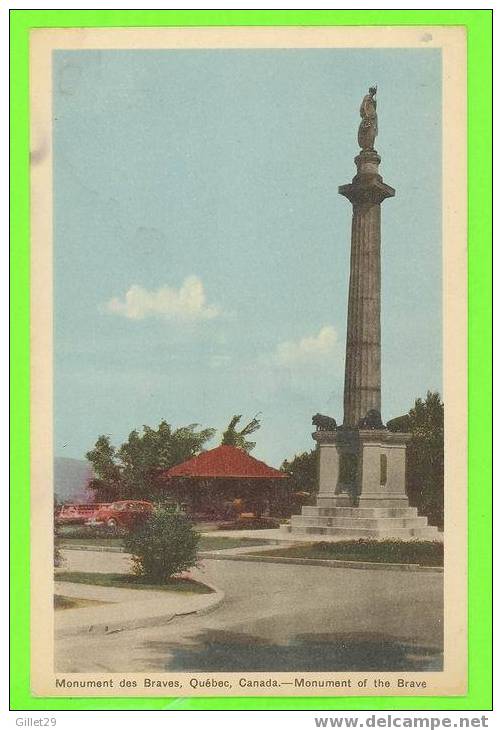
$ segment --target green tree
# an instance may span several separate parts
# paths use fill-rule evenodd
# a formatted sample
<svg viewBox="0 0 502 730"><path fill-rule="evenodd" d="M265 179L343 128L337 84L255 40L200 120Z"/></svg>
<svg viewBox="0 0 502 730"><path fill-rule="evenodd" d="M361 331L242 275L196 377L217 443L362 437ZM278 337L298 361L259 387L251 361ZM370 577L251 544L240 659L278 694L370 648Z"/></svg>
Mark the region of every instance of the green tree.
<svg viewBox="0 0 502 730"><path fill-rule="evenodd" d="M92 464L93 470L95 476L89 481L88 488L94 491L98 500L105 501L117 499L121 494L121 489L122 483L120 466L117 462L117 457L116 450L111 444L108 436L100 435L93 449L86 453L86 458Z"/></svg>
<svg viewBox="0 0 502 730"><path fill-rule="evenodd" d="M133 429L126 441L116 450L105 435L99 437L93 450L87 453L87 458L92 464L96 477L90 482L89 487L95 490L99 499L141 498L152 499L158 495L159 472L189 459L202 451L206 443L215 433L214 429L208 428L198 430L200 424L192 424L175 429L165 421L161 421L157 429L144 425L142 432Z"/></svg>
<svg viewBox="0 0 502 730"><path fill-rule="evenodd" d="M296 455L290 460L284 460L281 465L280 470L286 473L291 477L283 487L282 495L282 503L280 512L281 516L294 513L300 513L303 505L314 503L315 496L318 490L318 461L316 448L310 451L306 451Z"/></svg>
<svg viewBox="0 0 502 730"><path fill-rule="evenodd" d="M248 452L255 448L256 442L249 441L245 438L255 432L261 425L260 421L256 416L245 426L240 431L236 428L242 417L242 415L234 415L230 421L226 429L223 434L221 444L224 445L233 446L241 448Z"/></svg>
<svg viewBox="0 0 502 730"><path fill-rule="evenodd" d="M318 479L317 452L315 448L310 451L306 451L296 455L289 461L285 459L281 465L280 470L291 475L291 486L294 491L303 491L311 493L317 492L318 488Z"/></svg>
<svg viewBox="0 0 502 730"><path fill-rule="evenodd" d="M407 491L411 504L418 507L419 511L427 516L434 525L442 526L444 514L444 405L438 392L428 391L425 399L418 398L408 414L391 420L387 425L390 430L410 432L413 436L407 448L406 485Z"/></svg>
<svg viewBox="0 0 502 730"><path fill-rule="evenodd" d="M197 560L197 549L200 538L200 534L195 531L185 514L164 508L157 508L149 520L139 525L124 538L124 547L132 556L135 572L156 584L162 584L172 576L195 565Z"/></svg>

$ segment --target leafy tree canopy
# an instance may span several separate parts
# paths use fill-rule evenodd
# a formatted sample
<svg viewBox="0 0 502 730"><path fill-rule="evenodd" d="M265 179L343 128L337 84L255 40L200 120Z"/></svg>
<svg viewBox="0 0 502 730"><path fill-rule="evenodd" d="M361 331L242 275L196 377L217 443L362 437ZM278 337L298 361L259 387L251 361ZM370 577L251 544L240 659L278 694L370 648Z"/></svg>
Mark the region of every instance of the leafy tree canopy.
<svg viewBox="0 0 502 730"><path fill-rule="evenodd" d="M317 468L317 453L315 448L310 451L301 453L296 455L290 460L284 460L280 468L281 471L289 474L292 478L292 487L293 491L303 491L311 493L317 492L318 487Z"/></svg>
<svg viewBox="0 0 502 730"><path fill-rule="evenodd" d="M425 400L418 398L415 402L414 407L409 411L410 425L411 431L415 436L427 439L436 445L443 445L444 431L444 405L438 392L434 392L428 391Z"/></svg>
<svg viewBox="0 0 502 730"><path fill-rule="evenodd" d="M108 436L99 436L95 447L85 455L93 467L95 477L88 486L95 491L98 499L147 498L155 497L157 493L159 471L183 462L203 451L206 443L214 435L215 430L211 428L200 429L199 424L191 424L176 429L163 420L156 429L145 425L141 432L133 430L126 441L117 449L111 444Z"/></svg>
<svg viewBox="0 0 502 730"><path fill-rule="evenodd" d="M108 436L100 435L93 449L86 453L86 457L92 465L95 477L91 479L88 486L96 493L96 497L100 500L112 500L117 498L121 493L121 470L117 459L116 450L111 444Z"/></svg>
<svg viewBox="0 0 502 730"><path fill-rule="evenodd" d="M256 416L245 426L240 430L237 430L237 425L242 418L242 415L234 415L230 421L227 427L223 434L221 444L224 445L233 446L241 448L248 452L255 448L256 442L249 441L245 438L252 434L259 428L261 424L260 420Z"/></svg>
<svg viewBox="0 0 502 730"><path fill-rule="evenodd" d="M428 516L432 523L441 526L443 522L444 470L444 405L438 392L428 391L425 399L418 398L408 414L394 419L387 424L391 430L408 432L412 434L412 439L407 449L406 487L411 504L418 507L419 512Z"/></svg>

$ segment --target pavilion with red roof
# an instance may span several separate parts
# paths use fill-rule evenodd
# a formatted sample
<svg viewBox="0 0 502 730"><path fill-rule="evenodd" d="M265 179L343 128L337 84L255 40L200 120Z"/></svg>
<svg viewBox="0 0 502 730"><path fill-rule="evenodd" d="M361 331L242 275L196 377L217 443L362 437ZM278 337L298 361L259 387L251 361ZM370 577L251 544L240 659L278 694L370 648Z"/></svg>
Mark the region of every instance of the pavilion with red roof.
<svg viewBox="0 0 502 730"><path fill-rule="evenodd" d="M260 515L280 487L280 481L287 479L289 475L270 466L248 454L244 449L235 446L221 445L213 449L203 452L196 456L161 473L160 477L166 486L166 490L187 503L193 513L221 516L231 511L231 505L240 500L248 510Z"/></svg>

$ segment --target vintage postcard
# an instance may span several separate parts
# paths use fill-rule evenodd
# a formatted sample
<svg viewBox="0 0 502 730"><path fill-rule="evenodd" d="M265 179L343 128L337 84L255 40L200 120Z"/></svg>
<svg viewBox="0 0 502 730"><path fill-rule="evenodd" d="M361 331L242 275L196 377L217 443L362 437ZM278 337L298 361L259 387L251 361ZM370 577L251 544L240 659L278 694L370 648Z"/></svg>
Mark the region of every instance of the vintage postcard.
<svg viewBox="0 0 502 730"><path fill-rule="evenodd" d="M467 687L467 529L466 36L462 26L374 27L39 28L30 33L31 189L31 688L37 696L463 695Z"/></svg>

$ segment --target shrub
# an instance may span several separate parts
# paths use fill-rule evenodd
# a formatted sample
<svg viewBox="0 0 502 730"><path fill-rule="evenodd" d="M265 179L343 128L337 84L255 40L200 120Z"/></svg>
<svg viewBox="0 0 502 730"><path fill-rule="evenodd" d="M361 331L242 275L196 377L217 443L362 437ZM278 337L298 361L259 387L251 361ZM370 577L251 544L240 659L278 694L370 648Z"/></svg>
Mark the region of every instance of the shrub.
<svg viewBox="0 0 502 730"><path fill-rule="evenodd" d="M61 567L64 561L61 551L60 542L60 538L59 529L55 522L53 522L53 565L55 569Z"/></svg>
<svg viewBox="0 0 502 730"><path fill-rule="evenodd" d="M152 583L162 584L173 575L194 566L197 560L197 550L200 537L199 533L195 532L191 523L185 514L164 508L157 508L149 520L139 525L124 538L124 546L127 552L131 553L133 560L135 573L150 579Z"/></svg>
<svg viewBox="0 0 502 730"><path fill-rule="evenodd" d="M62 566L64 561L61 551L59 540L57 533L55 531L54 536L53 564L54 568L58 568Z"/></svg>
<svg viewBox="0 0 502 730"><path fill-rule="evenodd" d="M361 557L368 561L402 563L415 563L433 566L443 566L443 543L438 541L430 541L417 539L406 541L395 539L385 539L381 540L360 538L361 539L340 541L334 543L326 542L316 543L313 547L315 551L319 553L321 557L329 558L335 556L339 559L343 557L349 560L353 558L357 559Z"/></svg>

